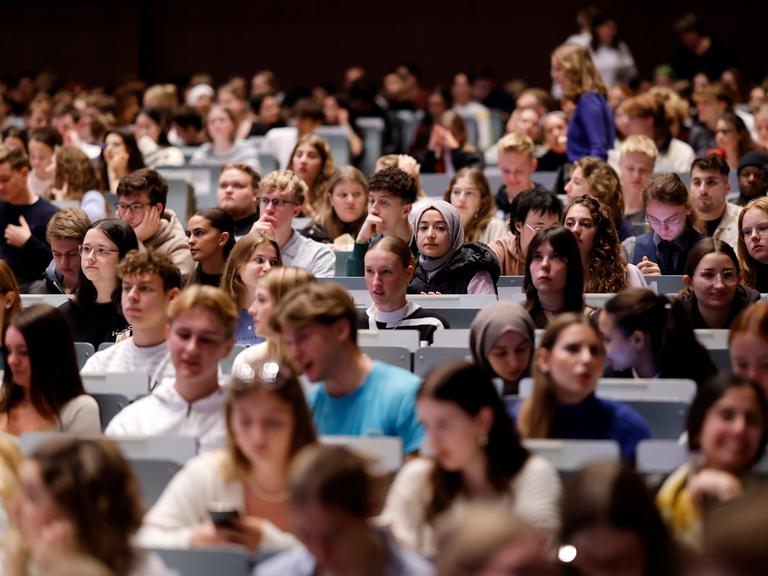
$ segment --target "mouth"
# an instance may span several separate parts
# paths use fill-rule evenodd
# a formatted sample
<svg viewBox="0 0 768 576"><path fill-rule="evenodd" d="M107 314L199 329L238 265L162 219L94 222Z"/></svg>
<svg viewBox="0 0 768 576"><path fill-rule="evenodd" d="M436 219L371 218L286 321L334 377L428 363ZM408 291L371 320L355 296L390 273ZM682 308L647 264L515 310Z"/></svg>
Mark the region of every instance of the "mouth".
<svg viewBox="0 0 768 576"><path fill-rule="evenodd" d="M543 276L538 276L537 279L540 282L549 282L551 281L551 277L547 275L541 275Z"/></svg>

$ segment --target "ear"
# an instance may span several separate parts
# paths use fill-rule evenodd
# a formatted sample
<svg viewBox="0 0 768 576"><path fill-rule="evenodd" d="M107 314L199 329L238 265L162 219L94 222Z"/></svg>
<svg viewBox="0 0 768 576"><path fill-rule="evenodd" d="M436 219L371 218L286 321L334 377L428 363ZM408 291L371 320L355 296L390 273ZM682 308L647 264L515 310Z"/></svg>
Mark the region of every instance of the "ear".
<svg viewBox="0 0 768 576"><path fill-rule="evenodd" d="M647 334L639 330L635 330L630 337L633 347L638 350L641 350L645 348L647 343Z"/></svg>
<svg viewBox="0 0 768 576"><path fill-rule="evenodd" d="M535 171L537 167L538 163L538 162L536 158L533 158L531 163L532 165L532 171L536 172Z"/></svg>
<svg viewBox="0 0 768 576"><path fill-rule="evenodd" d="M350 335L351 329L349 322L346 318L339 318L332 326L333 333L339 343L343 342L350 339Z"/></svg>
<svg viewBox="0 0 768 576"><path fill-rule="evenodd" d="M173 287L166 294L167 302L169 303L172 301L180 294L181 290L178 288Z"/></svg>
<svg viewBox="0 0 768 576"><path fill-rule="evenodd" d="M225 246L229 240L230 238L230 233L228 232L221 232L219 237L218 244L221 247Z"/></svg>
<svg viewBox="0 0 768 576"><path fill-rule="evenodd" d="M682 278L683 285L687 288L691 289L691 285L692 283L691 278L687 275L683 275Z"/></svg>
<svg viewBox="0 0 768 576"><path fill-rule="evenodd" d="M294 206L292 212L292 218L300 217L299 216L303 209L303 204L299 204Z"/></svg>
<svg viewBox="0 0 768 576"><path fill-rule="evenodd" d="M15 291L10 291L5 294L5 309L10 310L13 306L17 299L17 295Z"/></svg>
<svg viewBox="0 0 768 576"><path fill-rule="evenodd" d="M403 217L407 218L408 216L411 212L413 205L414 204L407 203L403 204Z"/></svg>
<svg viewBox="0 0 768 576"><path fill-rule="evenodd" d="M515 229L517 237L519 238L522 232L523 225L520 221L515 221L514 224Z"/></svg>
<svg viewBox="0 0 768 576"><path fill-rule="evenodd" d="M485 435L488 434L493 424L493 413L491 407L486 406L481 409L475 417L475 421Z"/></svg>
<svg viewBox="0 0 768 576"><path fill-rule="evenodd" d="M550 372L550 350L540 347L535 351L535 360L534 360L536 368L542 373L547 374Z"/></svg>
<svg viewBox="0 0 768 576"><path fill-rule="evenodd" d="M414 265L409 265L406 270L406 275L410 282L410 280L413 276L415 269Z"/></svg>

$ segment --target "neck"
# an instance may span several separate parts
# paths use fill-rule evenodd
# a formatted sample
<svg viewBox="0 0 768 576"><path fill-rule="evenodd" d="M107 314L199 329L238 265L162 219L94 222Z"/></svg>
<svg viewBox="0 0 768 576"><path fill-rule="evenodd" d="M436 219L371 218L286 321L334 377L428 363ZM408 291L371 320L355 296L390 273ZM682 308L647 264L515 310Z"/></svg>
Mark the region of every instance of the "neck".
<svg viewBox="0 0 768 576"><path fill-rule="evenodd" d="M399 221L395 228L391 230L385 230L383 235L389 235L396 236L400 238L407 243L411 243L410 242L413 236L413 229L407 219Z"/></svg>
<svg viewBox="0 0 768 576"><path fill-rule="evenodd" d="M472 498L485 495L493 491L489 483L487 477L487 460L480 447L476 456L462 471L462 482L467 495Z"/></svg>
<svg viewBox="0 0 768 576"><path fill-rule="evenodd" d="M635 363L633 367L637 374L642 378L653 378L658 374L659 370L657 363L652 353L649 349L643 351L640 357Z"/></svg>
<svg viewBox="0 0 768 576"><path fill-rule="evenodd" d="M709 213L700 212L702 219L707 222L717 220L722 218L726 208L725 203L724 202L720 209Z"/></svg>
<svg viewBox="0 0 768 576"><path fill-rule="evenodd" d="M556 314L564 307L564 295L561 290L557 292L545 293L539 292L539 300L541 308L547 313Z"/></svg>
<svg viewBox="0 0 768 576"><path fill-rule="evenodd" d="M288 471L285 463L280 464L261 462L258 467L251 467L250 477L256 482L259 487L268 492L275 493L286 491L288 483Z"/></svg>
<svg viewBox="0 0 768 576"><path fill-rule="evenodd" d="M585 394L577 392L569 393L558 390L555 395L558 402L565 404L573 405L578 404L584 401L594 390L590 390Z"/></svg>
<svg viewBox="0 0 768 576"><path fill-rule="evenodd" d="M203 379L190 379L177 375L175 383L175 389L186 402L191 403L206 397L216 392L220 388L216 373Z"/></svg>
<svg viewBox="0 0 768 576"><path fill-rule="evenodd" d="M291 221L287 223L287 224L275 230L276 237L275 239L278 243L281 249L283 248L285 244L289 241L294 232Z"/></svg>
<svg viewBox="0 0 768 576"><path fill-rule="evenodd" d="M319 573L337 576L357 576L365 574L370 575L382 574L386 563L388 553L385 542L379 533L366 524L351 532L355 534L354 543L350 545L349 552L344 561L344 566L335 567L331 570L320 570Z"/></svg>
<svg viewBox="0 0 768 576"><path fill-rule="evenodd" d="M140 348L144 348L158 345L165 341L165 333L164 328L165 324L164 323L159 326L144 330L140 329L139 330L133 329L132 337L135 345Z"/></svg>
<svg viewBox="0 0 768 576"><path fill-rule="evenodd" d="M525 186L520 188L516 191L514 193L510 192L509 187L505 187L506 191L507 198L509 202L512 202L514 199L521 191L530 189L534 187L533 181L529 181Z"/></svg>
<svg viewBox="0 0 768 576"><path fill-rule="evenodd" d="M66 292L64 293L69 293L73 292L78 288L79 284L79 275L73 276L75 277L62 276L62 286Z"/></svg>
<svg viewBox="0 0 768 576"><path fill-rule="evenodd" d="M233 147L234 143L228 139L224 139L222 140L214 140L212 143L213 149L218 152L227 152Z"/></svg>
<svg viewBox="0 0 768 576"><path fill-rule="evenodd" d="M333 364L336 368L333 374L329 375L325 380L326 391L333 396L343 396L351 393L358 389L368 375L372 368L373 364L372 360L358 349L356 345L351 342L342 346L351 348L346 351L339 351L338 359L343 360Z"/></svg>
<svg viewBox="0 0 768 576"><path fill-rule="evenodd" d="M7 202L12 205L23 206L28 206L34 204L39 198L39 196L35 194L25 187L24 192L13 202Z"/></svg>
<svg viewBox="0 0 768 576"><path fill-rule="evenodd" d="M108 283L98 283L100 284L93 283L97 291L97 296L96 303L106 303L110 302L112 298L112 294L116 287L116 282L113 281Z"/></svg>
<svg viewBox="0 0 768 576"><path fill-rule="evenodd" d="M698 306L699 312L707 325L711 329L721 329L726 327L726 324L730 310L730 306L721 308L717 308L702 306L700 302L698 302Z"/></svg>
<svg viewBox="0 0 768 576"><path fill-rule="evenodd" d="M392 312L401 309L407 305L407 299L404 293L401 298L397 300L379 305L375 305L376 309L382 312Z"/></svg>
<svg viewBox="0 0 768 576"><path fill-rule="evenodd" d="M215 255L204 261L200 262L200 266L203 272L211 275L218 274L222 274L226 260L221 252L217 252Z"/></svg>
<svg viewBox="0 0 768 576"><path fill-rule="evenodd" d="M638 213L643 210L642 191L632 191L626 190L624 195L625 207L624 215L629 215Z"/></svg>

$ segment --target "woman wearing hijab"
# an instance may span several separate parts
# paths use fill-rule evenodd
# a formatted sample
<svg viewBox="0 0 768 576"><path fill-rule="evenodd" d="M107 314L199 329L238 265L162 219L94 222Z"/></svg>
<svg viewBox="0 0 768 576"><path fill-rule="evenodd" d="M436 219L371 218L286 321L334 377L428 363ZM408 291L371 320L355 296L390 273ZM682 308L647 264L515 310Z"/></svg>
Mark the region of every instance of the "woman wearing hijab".
<svg viewBox="0 0 768 576"><path fill-rule="evenodd" d="M419 259L408 288L408 293L469 294L495 294L500 270L498 260L490 248L480 243L463 243L464 232L460 214L454 206L442 200L435 200L425 204L417 216L414 234L419 253Z"/></svg>
<svg viewBox="0 0 768 576"><path fill-rule="evenodd" d="M474 362L479 366L492 378L500 378L503 382L503 394L517 394L520 379L528 375L534 348L534 324L528 312L519 304L507 301L497 301L487 306L477 314L470 327L470 348Z"/></svg>

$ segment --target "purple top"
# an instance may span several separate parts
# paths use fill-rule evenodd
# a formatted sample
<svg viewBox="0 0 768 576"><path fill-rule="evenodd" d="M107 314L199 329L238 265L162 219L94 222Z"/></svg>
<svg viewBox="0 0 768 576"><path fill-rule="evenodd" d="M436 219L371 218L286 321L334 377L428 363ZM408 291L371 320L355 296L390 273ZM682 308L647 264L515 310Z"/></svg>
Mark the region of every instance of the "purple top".
<svg viewBox="0 0 768 576"><path fill-rule="evenodd" d="M567 152L568 162L574 162L583 156L592 156L607 160L608 152L613 146L615 134L613 115L604 97L596 92L589 92L581 95L568 127Z"/></svg>

